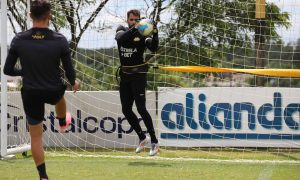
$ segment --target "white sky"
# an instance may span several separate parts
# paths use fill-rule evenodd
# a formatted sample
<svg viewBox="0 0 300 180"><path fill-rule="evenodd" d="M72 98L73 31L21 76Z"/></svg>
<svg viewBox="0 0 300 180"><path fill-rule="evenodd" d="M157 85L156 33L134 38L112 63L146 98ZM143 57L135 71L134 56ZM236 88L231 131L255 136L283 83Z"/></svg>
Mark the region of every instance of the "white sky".
<svg viewBox="0 0 300 180"><path fill-rule="evenodd" d="M288 30L284 28L278 28L278 32L282 37L285 42L296 41L298 37L299 39L300 37L300 0L267 0L267 2L272 2L276 4L280 7L282 11L287 12L290 14L290 21L292 25Z"/></svg>

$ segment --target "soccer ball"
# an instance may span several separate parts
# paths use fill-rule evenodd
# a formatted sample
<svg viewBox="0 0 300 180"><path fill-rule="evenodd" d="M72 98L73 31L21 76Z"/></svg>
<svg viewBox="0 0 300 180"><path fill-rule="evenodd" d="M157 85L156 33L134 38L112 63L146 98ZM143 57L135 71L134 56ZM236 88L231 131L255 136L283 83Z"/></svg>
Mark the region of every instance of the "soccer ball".
<svg viewBox="0 0 300 180"><path fill-rule="evenodd" d="M153 28L153 21L150 19L143 19L139 22L138 26L139 25L137 28L139 32L142 36L148 36L152 34L154 26Z"/></svg>

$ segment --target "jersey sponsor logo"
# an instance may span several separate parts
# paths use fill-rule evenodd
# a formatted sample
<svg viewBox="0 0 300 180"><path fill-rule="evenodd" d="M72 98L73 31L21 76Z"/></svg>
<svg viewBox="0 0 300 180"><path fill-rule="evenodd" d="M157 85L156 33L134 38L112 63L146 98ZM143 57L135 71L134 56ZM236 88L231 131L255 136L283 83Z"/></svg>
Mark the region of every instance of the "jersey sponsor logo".
<svg viewBox="0 0 300 180"><path fill-rule="evenodd" d="M121 46L120 50L121 52L121 56L127 58L133 57L132 56L132 54L137 52L137 48L125 48Z"/></svg>
<svg viewBox="0 0 300 180"><path fill-rule="evenodd" d="M40 40L45 38L45 34L44 36L41 32L37 31L33 36L32 34L32 38L35 39Z"/></svg>

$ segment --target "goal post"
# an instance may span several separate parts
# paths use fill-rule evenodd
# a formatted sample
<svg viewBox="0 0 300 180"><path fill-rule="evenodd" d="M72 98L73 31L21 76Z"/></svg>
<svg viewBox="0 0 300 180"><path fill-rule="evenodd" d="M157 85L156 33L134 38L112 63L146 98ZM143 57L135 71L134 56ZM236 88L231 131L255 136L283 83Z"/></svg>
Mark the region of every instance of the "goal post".
<svg viewBox="0 0 300 180"><path fill-rule="evenodd" d="M8 18L7 17L7 0L1 0L1 122L0 120L1 126L0 147L0 155L1 157L5 157L9 155L27 151L30 150L30 145L27 140L26 143L22 144L17 144L21 141L15 141L18 143L14 144L8 144L8 116L10 116L8 110L9 105L8 104L8 98L9 98L7 90L7 77L8 76L4 75L3 69L5 62L7 54L8 49L7 46L7 39L8 41L7 34L8 29L7 22Z"/></svg>
<svg viewBox="0 0 300 180"><path fill-rule="evenodd" d="M1 156L5 156L7 153L7 127L6 129L7 123L7 78L4 74L3 69L5 61L5 59L7 55L7 44L6 46L7 38L7 1L5 0L1 0L1 123L1 136L0 140L1 144Z"/></svg>

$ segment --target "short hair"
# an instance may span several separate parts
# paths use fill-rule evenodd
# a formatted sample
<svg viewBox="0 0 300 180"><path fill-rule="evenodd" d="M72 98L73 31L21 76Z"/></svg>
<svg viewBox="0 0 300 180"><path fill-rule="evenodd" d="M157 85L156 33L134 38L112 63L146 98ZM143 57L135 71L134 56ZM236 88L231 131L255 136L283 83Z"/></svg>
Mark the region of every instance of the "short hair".
<svg viewBox="0 0 300 180"><path fill-rule="evenodd" d="M133 10L129 10L127 13L127 18L129 18L130 14L134 14L132 15L140 17L140 11L136 9L131 9Z"/></svg>
<svg viewBox="0 0 300 180"><path fill-rule="evenodd" d="M31 0L30 11L33 19L38 20L42 20L46 18L47 18L47 15L48 17L51 11L51 3L47 0L33 0L32 2Z"/></svg>

